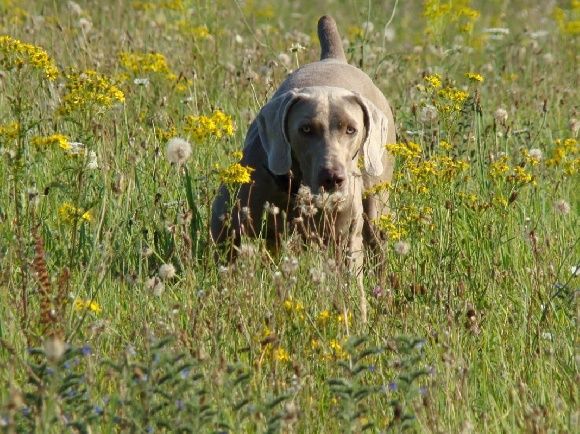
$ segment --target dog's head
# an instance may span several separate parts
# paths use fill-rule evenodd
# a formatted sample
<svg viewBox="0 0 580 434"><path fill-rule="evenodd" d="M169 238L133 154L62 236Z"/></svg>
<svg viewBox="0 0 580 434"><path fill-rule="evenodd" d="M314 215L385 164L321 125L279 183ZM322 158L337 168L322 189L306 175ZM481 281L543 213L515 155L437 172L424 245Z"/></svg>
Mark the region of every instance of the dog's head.
<svg viewBox="0 0 580 434"><path fill-rule="evenodd" d="M348 189L350 175L357 170L358 154L362 152L366 172L373 176L380 176L383 171L382 159L387 139L388 122L384 114L369 100L357 94L341 88L320 86L292 90L273 99L263 107L257 118L258 129L262 145L267 155L268 170L278 175L287 174L292 167L292 153L299 164L303 182L316 194L322 188L328 192Z"/></svg>

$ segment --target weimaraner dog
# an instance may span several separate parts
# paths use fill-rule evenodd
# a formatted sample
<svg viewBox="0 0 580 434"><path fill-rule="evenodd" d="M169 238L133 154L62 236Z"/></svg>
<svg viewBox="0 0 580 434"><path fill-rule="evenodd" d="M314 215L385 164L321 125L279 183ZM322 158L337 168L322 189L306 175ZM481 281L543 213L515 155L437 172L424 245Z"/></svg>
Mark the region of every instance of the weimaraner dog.
<svg viewBox="0 0 580 434"><path fill-rule="evenodd" d="M283 230L281 215L276 216L276 210L286 210L288 223L301 215L299 186L307 186L313 195L324 193L341 195L340 205L334 212L330 233L320 234L325 243L331 238L344 241L350 264L359 275L363 257L363 240L373 244L372 221L384 212L388 196L386 191L371 196L363 195L363 191L381 182L390 181L393 171L393 158L385 149L386 143L395 143L395 129L392 112L386 98L365 73L347 63L335 21L331 17L322 16L318 24L318 34L321 46L321 60L304 66L289 75L252 123L247 134L241 164L252 168L252 182L241 186L235 198L231 198L227 186L222 186L213 204L211 230L214 241L220 244L228 240L239 246L241 236L261 236L274 241Z"/></svg>

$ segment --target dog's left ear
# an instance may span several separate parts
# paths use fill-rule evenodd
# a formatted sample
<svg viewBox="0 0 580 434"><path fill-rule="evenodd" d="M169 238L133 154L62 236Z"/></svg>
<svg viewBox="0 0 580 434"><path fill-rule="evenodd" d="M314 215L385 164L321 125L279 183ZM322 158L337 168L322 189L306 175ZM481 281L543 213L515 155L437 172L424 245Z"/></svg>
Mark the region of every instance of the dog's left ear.
<svg viewBox="0 0 580 434"><path fill-rule="evenodd" d="M373 103L369 100L355 93L357 101L363 109L366 134L363 144L363 148L364 168L367 173L372 176L379 176L383 173L384 169L382 161L383 156L386 151L385 145L387 144L388 124L388 120L384 113Z"/></svg>
<svg viewBox="0 0 580 434"><path fill-rule="evenodd" d="M299 93L294 89L285 93L270 100L262 109L257 117L257 121L258 131L261 143L267 156L268 169L276 175L284 175L288 173L291 167L292 162L290 145L286 133L286 117L291 107L297 100Z"/></svg>

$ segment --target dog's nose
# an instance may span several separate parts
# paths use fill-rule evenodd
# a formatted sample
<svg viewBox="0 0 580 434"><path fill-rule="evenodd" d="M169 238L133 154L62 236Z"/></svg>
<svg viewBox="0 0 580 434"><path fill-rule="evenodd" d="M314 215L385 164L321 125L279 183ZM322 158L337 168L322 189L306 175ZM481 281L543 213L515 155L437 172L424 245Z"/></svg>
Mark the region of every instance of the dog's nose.
<svg viewBox="0 0 580 434"><path fill-rule="evenodd" d="M318 176L319 186L324 188L325 191L331 191L335 189L341 188L344 183L346 179L346 172L342 169L336 169L322 168L319 172Z"/></svg>

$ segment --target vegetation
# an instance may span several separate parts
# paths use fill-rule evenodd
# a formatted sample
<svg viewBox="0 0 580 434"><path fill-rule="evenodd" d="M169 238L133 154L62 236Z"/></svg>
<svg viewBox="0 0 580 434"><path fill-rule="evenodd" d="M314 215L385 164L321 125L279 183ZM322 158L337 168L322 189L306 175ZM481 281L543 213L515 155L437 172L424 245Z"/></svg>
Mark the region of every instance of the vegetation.
<svg viewBox="0 0 580 434"><path fill-rule="evenodd" d="M90 1L0 0L0 389L0 429L4 432L289 432L577 432L579 365L577 350L579 252L578 245L578 43L579 1L473 0L280 2L224 0ZM210 205L221 181L233 189L249 180L249 170L238 163L248 124L289 71L320 56L315 21L325 12L334 16L342 32L349 61L369 73L396 111L398 142L386 146L398 158L394 181L374 188L390 190L390 212L378 220L385 242L366 258L364 283L369 303L368 324L361 322L357 282L331 248L304 242L288 230L278 256L259 240L249 241L234 264L217 264L209 233Z"/></svg>

